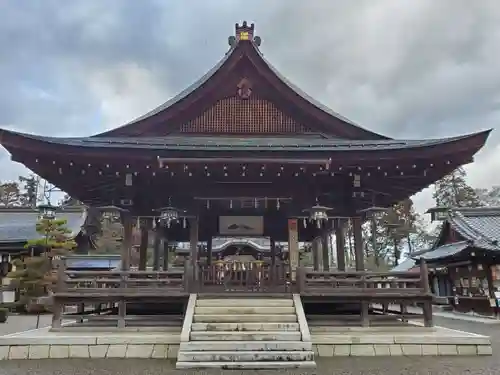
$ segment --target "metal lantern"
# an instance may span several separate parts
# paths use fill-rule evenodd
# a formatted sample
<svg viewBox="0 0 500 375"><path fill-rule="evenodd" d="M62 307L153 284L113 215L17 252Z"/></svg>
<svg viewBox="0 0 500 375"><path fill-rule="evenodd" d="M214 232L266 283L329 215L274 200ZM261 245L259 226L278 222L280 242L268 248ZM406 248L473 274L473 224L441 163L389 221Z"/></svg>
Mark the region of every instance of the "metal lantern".
<svg viewBox="0 0 500 375"><path fill-rule="evenodd" d="M160 212L160 222L165 226L169 228L172 222L177 222L181 219L181 215L186 212L183 210L181 210L172 206L169 206L156 210Z"/></svg>
<svg viewBox="0 0 500 375"><path fill-rule="evenodd" d="M54 219L56 215L56 210L58 209L49 203L47 204L39 205L38 208L40 214L40 218L50 220Z"/></svg>
<svg viewBox="0 0 500 375"><path fill-rule="evenodd" d="M316 222L318 228L321 228L324 222L328 221L328 216L327 211L331 210L331 208L326 207L316 204L310 208L303 211L309 212L309 219Z"/></svg>

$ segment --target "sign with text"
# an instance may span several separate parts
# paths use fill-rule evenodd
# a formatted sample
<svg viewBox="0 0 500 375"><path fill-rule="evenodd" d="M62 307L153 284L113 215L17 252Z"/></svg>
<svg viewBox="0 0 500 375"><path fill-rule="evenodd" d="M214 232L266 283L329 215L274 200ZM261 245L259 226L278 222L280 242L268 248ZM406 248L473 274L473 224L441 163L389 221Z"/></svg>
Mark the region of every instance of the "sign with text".
<svg viewBox="0 0 500 375"><path fill-rule="evenodd" d="M262 216L219 216L219 231L220 235L235 236L260 236L264 235L264 221Z"/></svg>

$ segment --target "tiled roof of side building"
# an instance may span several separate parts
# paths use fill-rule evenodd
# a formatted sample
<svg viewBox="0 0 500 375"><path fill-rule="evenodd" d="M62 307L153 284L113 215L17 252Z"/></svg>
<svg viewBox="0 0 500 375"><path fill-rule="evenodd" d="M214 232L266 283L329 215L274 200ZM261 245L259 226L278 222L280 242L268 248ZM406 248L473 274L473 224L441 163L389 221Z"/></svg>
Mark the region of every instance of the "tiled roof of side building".
<svg viewBox="0 0 500 375"><path fill-rule="evenodd" d="M36 225L39 215L38 211L32 209L12 208L0 209L0 243L18 242L22 242L33 239L40 238L40 234L36 232ZM68 229L71 230L71 235L76 237L80 232L86 218L85 212L83 209L75 210L72 209L58 213L58 217L66 219Z"/></svg>
<svg viewBox="0 0 500 375"><path fill-rule="evenodd" d="M465 240L439 246L417 253L413 254L412 259L418 259L435 260L450 257L456 255L465 250L472 247L493 252L500 252L500 207L480 207L476 208L454 208L449 210L447 221L452 229L459 233Z"/></svg>

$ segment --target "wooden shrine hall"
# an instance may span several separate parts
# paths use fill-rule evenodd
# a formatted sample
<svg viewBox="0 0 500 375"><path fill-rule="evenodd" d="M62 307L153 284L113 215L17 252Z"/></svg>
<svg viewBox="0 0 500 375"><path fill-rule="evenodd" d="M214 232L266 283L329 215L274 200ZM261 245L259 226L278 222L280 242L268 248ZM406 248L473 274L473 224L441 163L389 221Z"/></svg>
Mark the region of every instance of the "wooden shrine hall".
<svg viewBox="0 0 500 375"><path fill-rule="evenodd" d="M156 282L173 289L171 294L186 295L191 291L216 293L235 292L287 293L296 290L304 296L340 296L347 299L384 291L388 299L397 296L430 296L424 279L418 286L404 288L394 281L395 274L391 274L393 287L380 289L381 277L365 273L361 225L368 218L371 207L388 207L418 192L463 164L469 163L486 142L490 131L438 139L394 139L363 128L314 100L282 76L261 53L262 39L254 33L254 24L236 24L235 33L228 38L229 50L221 60L199 80L165 103L131 122L106 132L86 137L60 137L26 134L4 129L0 131L0 142L13 158L87 206L106 211L114 209L120 212L125 228L122 269L129 270L132 227L138 222L143 234L140 268L144 270L148 231L153 228L155 235L167 242L190 242L190 255L181 277ZM212 238L217 237L268 237L272 240L269 260L259 260L246 268L244 273L226 279L228 266L223 273L211 256ZM355 241L356 270L345 270L343 234L348 219L352 222ZM322 253L322 265L306 271L299 263L299 243L314 242L313 251ZM330 234L337 235L337 271L330 270ZM276 242L288 242L288 257L284 260L274 255ZM200 256L200 242L206 243L206 256ZM62 295L69 296L71 286L67 284ZM149 280L138 278L134 285ZM239 284L228 287L227 280Z"/></svg>

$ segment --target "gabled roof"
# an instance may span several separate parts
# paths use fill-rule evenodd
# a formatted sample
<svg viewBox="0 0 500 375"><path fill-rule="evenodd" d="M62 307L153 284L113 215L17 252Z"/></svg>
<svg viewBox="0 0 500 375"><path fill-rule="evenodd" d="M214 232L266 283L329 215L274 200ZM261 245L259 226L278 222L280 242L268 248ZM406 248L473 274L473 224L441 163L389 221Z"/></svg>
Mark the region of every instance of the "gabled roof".
<svg viewBox="0 0 500 375"><path fill-rule="evenodd" d="M250 63L255 70L280 96L284 97L295 110L303 113L307 113L320 123L325 136L338 136L348 139L375 140L390 139L390 138L363 128L314 99L284 77L263 55L259 48L260 42L260 37L253 37L253 23L250 27L244 22L241 26L236 23L236 35L238 36L241 30L251 29L251 37L247 39L241 39L237 37L224 57L211 69L197 81L171 99L145 114L118 128L95 135L99 137L132 136L147 136L152 126L168 126L169 122L192 104L214 95L214 89L223 84L238 68L239 64Z"/></svg>
<svg viewBox="0 0 500 375"><path fill-rule="evenodd" d="M25 242L34 239L41 238L40 234L36 232L36 224L39 219L39 212L31 208L0 208L0 243L14 243ZM67 220L67 227L71 232L71 236L75 237L80 233L85 221L86 217L85 211L81 208L69 208L64 211L58 213L58 218L63 218Z"/></svg>
<svg viewBox="0 0 500 375"><path fill-rule="evenodd" d="M463 252L472 249L477 249L500 254L500 207L479 207L477 208L454 208L449 210L447 214L447 218L444 222L440 238L445 239L450 229L453 230L461 236L461 240L453 243L441 245L442 241L437 242L434 247L427 251L413 257L418 259L435 260L447 258L458 255Z"/></svg>

